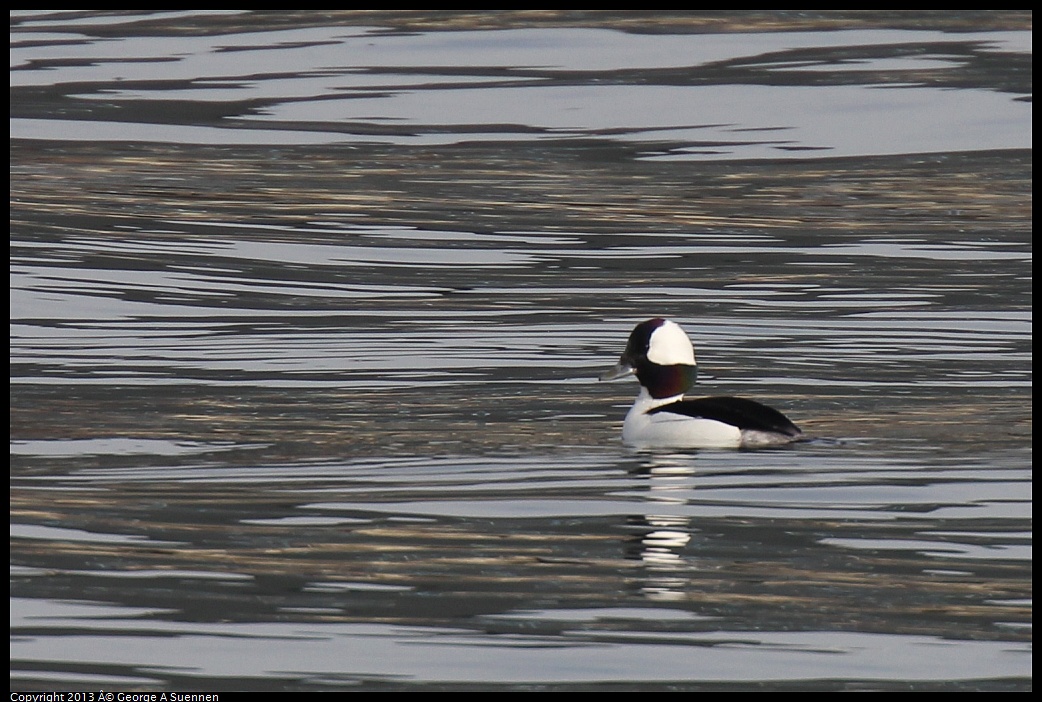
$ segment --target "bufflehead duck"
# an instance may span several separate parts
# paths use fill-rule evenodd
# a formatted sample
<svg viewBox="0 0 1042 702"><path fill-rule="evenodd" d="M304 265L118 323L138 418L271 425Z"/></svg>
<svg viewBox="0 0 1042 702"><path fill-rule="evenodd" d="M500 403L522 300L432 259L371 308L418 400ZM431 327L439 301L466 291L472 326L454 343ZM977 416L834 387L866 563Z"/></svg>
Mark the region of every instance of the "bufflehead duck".
<svg viewBox="0 0 1042 702"><path fill-rule="evenodd" d="M624 419L623 440L626 444L641 447L702 448L758 447L790 443L801 439L802 431L780 412L752 400L733 397L710 397L684 400L684 394L696 382L697 366L690 338L677 323L661 318L653 318L636 326L630 335L626 348L615 368L602 375L600 380L611 380L635 374L641 385L640 394Z"/></svg>

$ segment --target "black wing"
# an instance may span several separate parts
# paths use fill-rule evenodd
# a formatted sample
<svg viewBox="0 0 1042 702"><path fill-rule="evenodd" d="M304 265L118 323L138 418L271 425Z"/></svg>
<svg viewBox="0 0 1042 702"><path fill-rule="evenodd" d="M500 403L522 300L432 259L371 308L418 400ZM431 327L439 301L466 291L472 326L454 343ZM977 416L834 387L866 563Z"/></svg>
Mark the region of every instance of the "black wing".
<svg viewBox="0 0 1042 702"><path fill-rule="evenodd" d="M720 421L737 427L744 430L775 432L792 437L797 437L803 432L779 411L752 400L741 398L720 396L681 400L649 410L648 414L665 412Z"/></svg>

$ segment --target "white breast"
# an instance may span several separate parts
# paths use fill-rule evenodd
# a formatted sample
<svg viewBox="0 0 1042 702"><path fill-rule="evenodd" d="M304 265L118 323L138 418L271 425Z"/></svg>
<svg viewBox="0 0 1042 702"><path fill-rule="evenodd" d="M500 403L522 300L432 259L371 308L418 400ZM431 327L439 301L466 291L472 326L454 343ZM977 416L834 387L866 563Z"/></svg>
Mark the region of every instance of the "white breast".
<svg viewBox="0 0 1042 702"><path fill-rule="evenodd" d="M742 432L738 427L714 420L690 417L666 412L647 414L648 410L674 401L679 398L653 399L644 389L625 418L623 429L623 440L626 444L637 447L710 448L736 448L743 444Z"/></svg>

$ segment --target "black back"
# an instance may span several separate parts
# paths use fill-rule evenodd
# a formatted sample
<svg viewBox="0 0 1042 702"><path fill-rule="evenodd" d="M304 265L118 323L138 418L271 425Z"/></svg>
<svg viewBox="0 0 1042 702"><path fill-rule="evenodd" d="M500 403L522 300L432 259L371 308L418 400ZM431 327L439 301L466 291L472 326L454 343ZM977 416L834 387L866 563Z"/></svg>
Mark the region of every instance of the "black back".
<svg viewBox="0 0 1042 702"><path fill-rule="evenodd" d="M719 421L735 426L743 430L774 432L795 438L803 432L779 411L752 400L734 397L718 396L693 399L685 399L651 409L648 414L664 412Z"/></svg>

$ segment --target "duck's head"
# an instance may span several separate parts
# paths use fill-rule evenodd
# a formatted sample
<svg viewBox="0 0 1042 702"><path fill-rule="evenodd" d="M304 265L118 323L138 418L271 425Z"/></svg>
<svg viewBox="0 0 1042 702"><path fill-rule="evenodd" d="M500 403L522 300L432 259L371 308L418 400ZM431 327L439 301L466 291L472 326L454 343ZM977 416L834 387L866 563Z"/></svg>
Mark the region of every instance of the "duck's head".
<svg viewBox="0 0 1042 702"><path fill-rule="evenodd" d="M637 325L630 334L627 345L617 365L602 375L600 380L611 380L635 374L642 386L655 398L665 398L681 395L693 386L697 375L697 365L690 339L680 326L674 322L663 318L653 318Z"/></svg>

